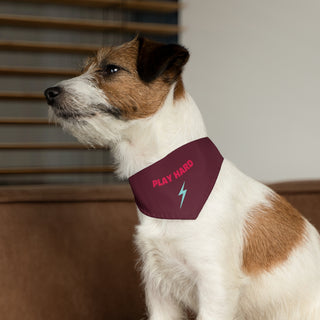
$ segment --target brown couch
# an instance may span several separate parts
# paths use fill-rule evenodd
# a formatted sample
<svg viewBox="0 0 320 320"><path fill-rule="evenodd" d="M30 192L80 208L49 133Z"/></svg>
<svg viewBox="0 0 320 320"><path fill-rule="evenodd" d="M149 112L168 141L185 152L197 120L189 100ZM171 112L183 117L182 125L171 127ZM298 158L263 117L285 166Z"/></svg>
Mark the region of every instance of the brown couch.
<svg viewBox="0 0 320 320"><path fill-rule="evenodd" d="M144 301L138 273L135 269L136 259L132 239L137 219L132 195L128 185L112 186L46 186L0 187L0 320L103 320L136 320L144 318ZM283 183L271 186L290 201L315 225L320 229L320 181Z"/></svg>

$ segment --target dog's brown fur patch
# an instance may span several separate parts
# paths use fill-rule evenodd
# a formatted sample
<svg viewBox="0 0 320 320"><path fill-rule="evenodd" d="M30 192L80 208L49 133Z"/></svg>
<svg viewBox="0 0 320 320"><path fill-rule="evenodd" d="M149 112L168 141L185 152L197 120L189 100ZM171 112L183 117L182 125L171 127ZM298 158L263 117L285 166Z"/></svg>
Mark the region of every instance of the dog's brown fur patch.
<svg viewBox="0 0 320 320"><path fill-rule="evenodd" d="M304 238L306 223L304 219L299 212L295 209L283 198L275 194L270 200L270 205L262 204L252 209L250 216L245 226L245 240L243 252L243 269L246 273L256 275L264 271L270 271L276 266L287 260L292 250L302 243Z"/></svg>
<svg viewBox="0 0 320 320"><path fill-rule="evenodd" d="M104 92L110 104L119 110L122 118L128 120L148 117L156 113L163 103L170 89L171 84L166 81L163 77L159 77L150 83L146 83L141 80L138 74L137 68L138 42L136 38L134 40L121 46L104 49L99 50L95 58L89 60L88 64L85 68L85 72L92 72L99 86ZM108 64L113 64L123 68L116 74L106 78L98 72L100 68ZM178 88L175 92L175 96L180 98L183 94L184 90L181 78L179 78Z"/></svg>
<svg viewBox="0 0 320 320"><path fill-rule="evenodd" d="M176 100L180 100L178 99L184 98L185 94L184 85L182 79L182 78L180 75L176 83L176 85L174 91L174 99Z"/></svg>

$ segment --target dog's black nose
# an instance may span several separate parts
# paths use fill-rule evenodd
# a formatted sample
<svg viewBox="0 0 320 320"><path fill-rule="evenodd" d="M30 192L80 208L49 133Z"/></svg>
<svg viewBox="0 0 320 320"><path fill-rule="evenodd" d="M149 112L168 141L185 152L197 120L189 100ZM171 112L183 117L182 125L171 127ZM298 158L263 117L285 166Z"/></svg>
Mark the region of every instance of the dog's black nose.
<svg viewBox="0 0 320 320"><path fill-rule="evenodd" d="M44 92L44 94L49 105L53 105L54 102L56 98L61 92L62 91L60 87L56 86L57 87L51 87L47 88Z"/></svg>

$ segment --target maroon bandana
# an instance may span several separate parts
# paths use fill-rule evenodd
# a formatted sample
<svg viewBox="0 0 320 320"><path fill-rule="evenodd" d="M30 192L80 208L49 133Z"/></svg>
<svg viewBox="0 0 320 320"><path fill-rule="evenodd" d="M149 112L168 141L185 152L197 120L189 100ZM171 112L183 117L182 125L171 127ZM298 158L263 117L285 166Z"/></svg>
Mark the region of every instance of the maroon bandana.
<svg viewBox="0 0 320 320"><path fill-rule="evenodd" d="M202 138L184 145L172 152L162 159L137 173L129 178L129 182L133 191L136 203L141 212L153 218L168 219L180 219L185 220L197 218L212 190L218 177L223 160L223 158L216 147L209 138Z"/></svg>

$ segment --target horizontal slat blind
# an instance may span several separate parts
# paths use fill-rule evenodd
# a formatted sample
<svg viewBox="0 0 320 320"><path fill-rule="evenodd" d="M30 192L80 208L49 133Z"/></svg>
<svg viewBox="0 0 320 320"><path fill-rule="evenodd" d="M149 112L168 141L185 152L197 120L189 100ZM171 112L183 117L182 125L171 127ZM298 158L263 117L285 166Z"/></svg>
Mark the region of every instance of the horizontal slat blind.
<svg viewBox="0 0 320 320"><path fill-rule="evenodd" d="M47 119L33 118L25 118L21 119L17 118L0 118L0 124L5 125L50 125L50 124Z"/></svg>
<svg viewBox="0 0 320 320"><path fill-rule="evenodd" d="M0 92L0 99L3 100L24 100L22 101L29 100L33 100L31 101L37 100L44 101L44 97L42 93L38 93L22 92Z"/></svg>
<svg viewBox="0 0 320 320"><path fill-rule="evenodd" d="M22 76L27 76L48 77L74 77L80 74L78 70L65 69L59 70L60 69L32 68L27 68L19 67L21 68L5 67L1 67L0 65L0 75Z"/></svg>
<svg viewBox="0 0 320 320"><path fill-rule="evenodd" d="M100 46L90 45L80 45L82 44L77 45L54 43L49 43L47 42L43 43L28 41L18 41L0 40L0 50L15 51L30 52L36 52L63 53L80 54L91 55L97 51Z"/></svg>
<svg viewBox="0 0 320 320"><path fill-rule="evenodd" d="M114 171L113 167L109 166L102 166L100 167L96 166L94 167L72 167L66 168L62 167L56 168L39 168L35 167L31 168L26 168L4 169L0 169L0 174L20 174L18 175L25 174L54 174L75 173L111 173Z"/></svg>
<svg viewBox="0 0 320 320"><path fill-rule="evenodd" d="M79 75L81 66L86 57L94 54L100 47L118 44L131 39L137 33L165 41L176 41L180 28L177 24L177 13L180 7L177 1L163 1L95 0L12 0L0 2L0 26L6 32L0 33L0 184L35 183L80 183L114 181L112 161L107 148L89 148L80 144L72 137L64 133L60 127L48 122L46 104L43 93L44 89L62 80Z"/></svg>
<svg viewBox="0 0 320 320"><path fill-rule="evenodd" d="M139 1L127 0L126 1L120 0L53 0L55 1L47 0L11 0L18 2L49 3L53 3L64 5L83 6L87 7L108 8L119 8L125 10L156 11L154 12L170 13L178 11L180 6L178 2L154 1L143 0Z"/></svg>
<svg viewBox="0 0 320 320"><path fill-rule="evenodd" d="M112 22L106 21L97 21L87 20L69 19L47 18L10 15L0 14L0 25L19 27L24 27L28 28L33 27L72 30L98 31L115 32L140 33L162 35L174 35L179 32L179 28L176 26L154 23L125 22L121 21L121 22L116 21Z"/></svg>
<svg viewBox="0 0 320 320"><path fill-rule="evenodd" d="M77 143L67 143L69 144L64 143L54 144L56 143L44 144L45 143L39 144L32 143L22 144L17 144L19 143L11 144L6 143L4 144L0 144L0 150L86 150L89 148L85 146ZM101 147L95 147L95 149L101 149Z"/></svg>

